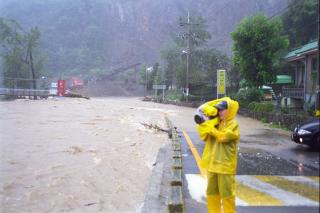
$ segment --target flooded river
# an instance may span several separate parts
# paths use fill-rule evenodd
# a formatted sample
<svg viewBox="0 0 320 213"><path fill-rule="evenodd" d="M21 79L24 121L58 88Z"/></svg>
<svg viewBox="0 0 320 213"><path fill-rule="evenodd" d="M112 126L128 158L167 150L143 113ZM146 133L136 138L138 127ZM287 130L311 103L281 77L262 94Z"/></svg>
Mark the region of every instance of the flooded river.
<svg viewBox="0 0 320 213"><path fill-rule="evenodd" d="M164 117L166 114L174 118L180 117L181 113L194 111L193 109L164 105L148 102L143 102L137 98L80 99L57 98L53 99L33 101L29 100L20 100L5 102L0 102L0 152L0 180L1 212L138 212L142 205L158 150L169 142L167 134L146 128L140 122L156 125L166 129Z"/></svg>

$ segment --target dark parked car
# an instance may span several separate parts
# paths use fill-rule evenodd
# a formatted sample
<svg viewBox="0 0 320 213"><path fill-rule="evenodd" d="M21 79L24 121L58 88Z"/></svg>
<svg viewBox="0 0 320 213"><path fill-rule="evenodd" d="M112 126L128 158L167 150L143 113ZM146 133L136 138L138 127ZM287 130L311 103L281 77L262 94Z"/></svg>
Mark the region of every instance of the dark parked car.
<svg viewBox="0 0 320 213"><path fill-rule="evenodd" d="M309 122L306 122L299 125L293 130L291 137L292 141L293 141L299 144L305 144L310 146L315 149L320 150L320 119L318 118L319 119L315 119Z"/></svg>

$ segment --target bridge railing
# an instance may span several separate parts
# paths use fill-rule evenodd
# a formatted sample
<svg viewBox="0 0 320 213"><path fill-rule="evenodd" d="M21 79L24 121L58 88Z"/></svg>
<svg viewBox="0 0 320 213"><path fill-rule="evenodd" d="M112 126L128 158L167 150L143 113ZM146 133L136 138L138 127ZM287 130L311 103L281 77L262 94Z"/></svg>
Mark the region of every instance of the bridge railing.
<svg viewBox="0 0 320 213"><path fill-rule="evenodd" d="M52 94L50 94L50 90L44 90L26 89L22 89L4 88L0 88L0 95L20 96L37 96L46 97L51 95L52 97Z"/></svg>

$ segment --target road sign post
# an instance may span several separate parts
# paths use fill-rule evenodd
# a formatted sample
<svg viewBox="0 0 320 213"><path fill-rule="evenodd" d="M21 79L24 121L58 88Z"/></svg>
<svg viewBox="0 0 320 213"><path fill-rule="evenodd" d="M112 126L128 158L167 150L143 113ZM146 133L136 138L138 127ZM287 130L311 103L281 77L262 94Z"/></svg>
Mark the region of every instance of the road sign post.
<svg viewBox="0 0 320 213"><path fill-rule="evenodd" d="M226 92L225 85L226 71L221 69L219 70L217 70L217 98L219 98L225 96Z"/></svg>

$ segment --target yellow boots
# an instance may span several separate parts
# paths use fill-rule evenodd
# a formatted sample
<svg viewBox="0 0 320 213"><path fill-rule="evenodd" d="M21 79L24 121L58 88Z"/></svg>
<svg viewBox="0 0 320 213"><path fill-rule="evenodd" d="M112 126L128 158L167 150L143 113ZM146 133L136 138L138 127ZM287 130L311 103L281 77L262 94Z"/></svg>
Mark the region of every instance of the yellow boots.
<svg viewBox="0 0 320 213"><path fill-rule="evenodd" d="M207 195L207 201L208 213L221 213L221 200L219 195Z"/></svg>
<svg viewBox="0 0 320 213"><path fill-rule="evenodd" d="M235 197L225 198L223 199L222 204L222 209L221 206L221 199L219 195L207 195L207 203L208 213L236 213L235 201ZM223 208L223 212L222 210Z"/></svg>
<svg viewBox="0 0 320 213"><path fill-rule="evenodd" d="M223 212L226 213L236 213L235 198L236 197L230 197L228 198L224 198L222 202L223 206Z"/></svg>

